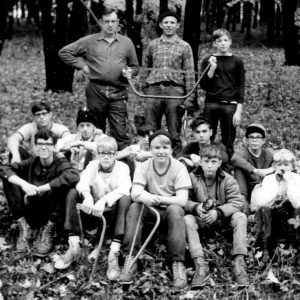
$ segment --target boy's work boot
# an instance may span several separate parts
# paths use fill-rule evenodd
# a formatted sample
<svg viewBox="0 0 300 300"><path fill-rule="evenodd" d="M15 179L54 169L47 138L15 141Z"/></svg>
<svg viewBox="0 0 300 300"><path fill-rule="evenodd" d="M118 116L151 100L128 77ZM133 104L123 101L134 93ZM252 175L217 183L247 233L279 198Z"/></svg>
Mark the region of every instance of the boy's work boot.
<svg viewBox="0 0 300 300"><path fill-rule="evenodd" d="M182 289L187 286L187 277L185 267L182 261L173 261L172 265L173 279L173 287L178 290L181 289Z"/></svg>
<svg viewBox="0 0 300 300"><path fill-rule="evenodd" d="M243 255L236 255L236 256L232 262L233 268L233 274L235 278L235 280L239 287L240 286L248 286L249 284L245 263Z"/></svg>
<svg viewBox="0 0 300 300"><path fill-rule="evenodd" d="M72 237L69 237L69 247L67 251L55 262L54 266L56 269L60 269L60 270L68 268L74 261L78 260L81 256L81 249L79 241L79 237L75 240L73 239L72 241Z"/></svg>
<svg viewBox="0 0 300 300"><path fill-rule="evenodd" d="M135 257L127 255L125 259L125 261L123 269L120 276L120 283L124 285L125 285L133 283L133 278L135 274L137 271L137 262L136 262L132 265L130 269L128 269L129 265L131 265L132 262L134 258Z"/></svg>
<svg viewBox="0 0 300 300"><path fill-rule="evenodd" d="M30 237L31 233L31 229L24 217L21 218L17 220L17 221L19 228L19 236L16 245L16 251L18 252L22 252L26 251L29 247L29 245L28 241Z"/></svg>
<svg viewBox="0 0 300 300"><path fill-rule="evenodd" d="M36 255L39 256L43 257L47 255L49 253L53 246L54 232L53 234L54 228L54 223L50 221L48 221L48 223L40 229L36 242L35 249L36 247Z"/></svg>
<svg viewBox="0 0 300 300"><path fill-rule="evenodd" d="M108 257L108 263L107 278L112 281L116 281L119 279L120 275L119 257L120 253L121 243L119 242L114 241L111 243L110 250Z"/></svg>
<svg viewBox="0 0 300 300"><path fill-rule="evenodd" d="M194 259L195 268L195 272L191 285L191 289L197 289L202 287L206 284L205 282L207 277L209 273L209 268L202 257L199 257Z"/></svg>

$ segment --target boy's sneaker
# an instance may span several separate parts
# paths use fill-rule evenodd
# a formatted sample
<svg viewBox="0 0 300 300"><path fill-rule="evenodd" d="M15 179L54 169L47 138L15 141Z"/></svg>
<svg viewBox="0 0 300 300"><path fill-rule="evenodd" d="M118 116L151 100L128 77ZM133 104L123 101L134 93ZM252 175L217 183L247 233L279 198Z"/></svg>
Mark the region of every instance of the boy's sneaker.
<svg viewBox="0 0 300 300"><path fill-rule="evenodd" d="M137 262L136 262L132 265L130 269L129 268L130 264L131 265L134 258L133 256L129 256L127 255L125 259L124 267L120 276L120 283L124 285L133 283L133 278L135 274L137 271Z"/></svg>
<svg viewBox="0 0 300 300"><path fill-rule="evenodd" d="M207 277L209 273L209 269L208 265L204 262L203 258L201 259L197 258L193 261L195 261L195 272L191 285L191 289L197 289L204 286L206 283L206 277Z"/></svg>
<svg viewBox="0 0 300 300"><path fill-rule="evenodd" d="M110 251L110 252L108 256L108 261L107 278L111 281L116 281L118 280L120 276L120 272L119 259L120 252L119 251L117 252Z"/></svg>
<svg viewBox="0 0 300 300"><path fill-rule="evenodd" d="M81 256L81 248L79 243L73 244L72 245L69 241L69 248L66 252L66 253L61 256L55 263L54 266L55 268L60 270L67 269L74 261L78 260Z"/></svg>
<svg viewBox="0 0 300 300"><path fill-rule="evenodd" d="M29 250L29 243L28 243L31 233L31 229L24 217L21 218L17 220L17 221L19 228L19 236L16 245L16 251L22 253L20 252L25 252L28 248Z"/></svg>
<svg viewBox="0 0 300 300"><path fill-rule="evenodd" d="M249 284L246 268L244 260L243 255L237 255L232 262L233 268L233 274L235 278L235 280L239 287L240 286L248 286Z"/></svg>
<svg viewBox="0 0 300 300"><path fill-rule="evenodd" d="M42 257L46 256L51 250L53 246L54 232L54 223L53 223L49 221L45 226L40 229L37 240L36 241L35 249L36 251L36 255Z"/></svg>
<svg viewBox="0 0 300 300"><path fill-rule="evenodd" d="M176 289L182 289L187 286L187 277L185 267L182 261L173 261L172 265L173 279L173 287Z"/></svg>

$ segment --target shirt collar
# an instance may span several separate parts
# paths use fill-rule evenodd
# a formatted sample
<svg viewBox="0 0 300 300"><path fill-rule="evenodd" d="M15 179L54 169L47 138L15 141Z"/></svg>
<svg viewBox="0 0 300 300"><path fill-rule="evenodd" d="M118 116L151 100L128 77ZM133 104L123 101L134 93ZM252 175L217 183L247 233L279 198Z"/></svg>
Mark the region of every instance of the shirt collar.
<svg viewBox="0 0 300 300"><path fill-rule="evenodd" d="M101 41L99 40L105 40L105 38L103 34L103 32L100 32L98 35L97 40ZM115 35L114 41L115 40L119 41L120 40L120 36L117 32Z"/></svg>
<svg viewBox="0 0 300 300"><path fill-rule="evenodd" d="M167 40L167 42L163 37L163 36L162 34L159 38L161 42L170 43L178 43L179 41L180 40L178 35L176 34L171 40Z"/></svg>

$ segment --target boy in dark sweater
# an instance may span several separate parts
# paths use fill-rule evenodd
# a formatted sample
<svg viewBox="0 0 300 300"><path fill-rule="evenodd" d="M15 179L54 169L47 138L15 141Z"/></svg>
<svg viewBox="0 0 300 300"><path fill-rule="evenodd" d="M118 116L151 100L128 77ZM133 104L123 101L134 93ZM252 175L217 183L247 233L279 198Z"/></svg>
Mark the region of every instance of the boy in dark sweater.
<svg viewBox="0 0 300 300"><path fill-rule="evenodd" d="M216 144L211 142L212 131L211 126L209 120L203 117L196 117L191 124L191 127L193 131L193 135L196 141L191 143L187 144L177 156L178 160L180 160L187 168L190 173L194 168L199 166L200 160L199 152L206 146L212 144ZM222 167L225 167L225 170L228 162L228 156L226 151L226 147L221 143L218 143L217 146L220 149L222 162Z"/></svg>
<svg viewBox="0 0 300 300"><path fill-rule="evenodd" d="M242 106L244 99L245 71L243 61L238 57L232 54L230 47L232 43L230 33L224 29L219 29L213 32L213 45L216 49L215 53L212 56L204 58L201 67L202 72L209 63L210 67L200 83L201 88L206 91L204 114L211 122L213 131L212 140L214 140L217 130L219 120L220 122L222 142L226 147L230 158L233 153L233 145L236 134L236 127L241 124Z"/></svg>
<svg viewBox="0 0 300 300"><path fill-rule="evenodd" d="M28 242L30 237L32 227L40 230L35 245L36 256L46 256L52 248L53 244L53 230L56 223L63 215L66 196L68 192L79 180L79 172L64 158L58 158L54 155L57 138L50 130L40 130L34 136L36 156L22 161L18 163L16 162L11 165L1 166L0 175L7 180L7 185L5 186L8 205L13 216L17 221L20 230L20 234L17 242L16 249L19 253L27 250L29 246ZM19 193L19 187L23 190Z"/></svg>
<svg viewBox="0 0 300 300"><path fill-rule="evenodd" d="M263 125L255 123L253 123L246 128L245 137L246 139L244 145L233 154L231 161L232 166L235 168L234 174L236 179L238 182L241 192L249 202L251 195L254 186L266 176L274 172L272 165L273 157L272 159L273 154L270 148L262 148L265 143L266 131Z"/></svg>

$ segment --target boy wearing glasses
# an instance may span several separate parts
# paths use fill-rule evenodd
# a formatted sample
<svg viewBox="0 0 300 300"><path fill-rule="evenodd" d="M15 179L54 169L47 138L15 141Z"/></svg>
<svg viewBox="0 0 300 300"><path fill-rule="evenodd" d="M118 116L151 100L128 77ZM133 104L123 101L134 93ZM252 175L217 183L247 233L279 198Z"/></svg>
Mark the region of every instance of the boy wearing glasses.
<svg viewBox="0 0 300 300"><path fill-rule="evenodd" d="M24 159L28 158L32 155L35 156L36 154L34 144L34 137L38 130L47 129L51 130L51 131L57 139L71 134L68 128L61 124L56 123L52 122L52 114L50 106L44 102L39 102L32 105L31 111L34 117L33 122L25 124L14 133L8 140L7 146L12 156L11 159L11 163L18 162Z"/></svg>
<svg viewBox="0 0 300 300"><path fill-rule="evenodd" d="M208 145L212 144L216 144L219 149L220 149L222 158L222 166L225 167L228 162L228 156L226 151L226 147L221 143L217 144L211 141L212 132L211 125L208 119L202 117L198 117L191 122L191 127L193 131L193 135L196 141L188 144L183 149L178 155L177 157L187 168L190 173L194 168L199 166L200 158L199 153L202 148Z"/></svg>
<svg viewBox="0 0 300 300"><path fill-rule="evenodd" d="M272 158L273 154L271 149L263 147L265 143L266 131L263 125L255 123L249 125L246 129L245 134L245 142L233 155L231 159L231 163L234 168L234 175L239 185L241 193L242 193L249 203L250 201L251 194L255 185L261 181L265 176L270 174L274 172L272 165Z"/></svg>
<svg viewBox="0 0 300 300"><path fill-rule="evenodd" d="M284 149L274 151L273 160L274 173L265 177L260 186L253 192L251 200L251 209L255 211L257 233L256 246L257 250L263 252L262 257L262 262L267 262L272 255L277 243L284 241L292 242L298 251L300 243L299 218L300 216L300 194L299 190L300 182L300 175L295 172L295 167L296 159L294 155L291 151ZM300 258L298 252L296 264L299 268Z"/></svg>
<svg viewBox="0 0 300 300"><path fill-rule="evenodd" d="M76 187L79 197L67 197L65 229L69 235L69 248L65 254L55 263L55 268L60 269L66 269L76 260L80 257L81 253L80 242L80 231L79 220L76 211L76 202L81 202L86 208L82 216L83 227L89 230L94 229L98 226L99 219L95 215L91 215L92 209L98 211L99 216L104 213L108 223L114 224L114 230L113 239L108 257L108 266L107 275L108 279L113 281L118 280L120 272L119 261L120 250L125 230L125 218L131 202L130 194L131 182L129 167L124 163L116 160L117 144L116 140L111 137L104 137L97 145L98 156L97 160L91 161L81 174L79 182ZM93 259L93 254L89 256Z"/></svg>
<svg viewBox="0 0 300 300"><path fill-rule="evenodd" d="M39 231L35 245L35 251L37 256L45 256L52 250L55 225L62 216L65 204L65 199L68 192L79 180L79 174L65 158L58 158L54 155L55 149L55 145L57 140L54 134L49 130L40 130L34 136L36 156L20 162L16 162L10 165L2 166L0 170L1 176L7 180L7 184L5 188L10 190L10 193L6 193L9 207L14 219L16 219L19 226L20 232L16 245L17 252L25 252L29 247L29 241L33 227ZM21 192L15 191L15 187L20 187Z"/></svg>

